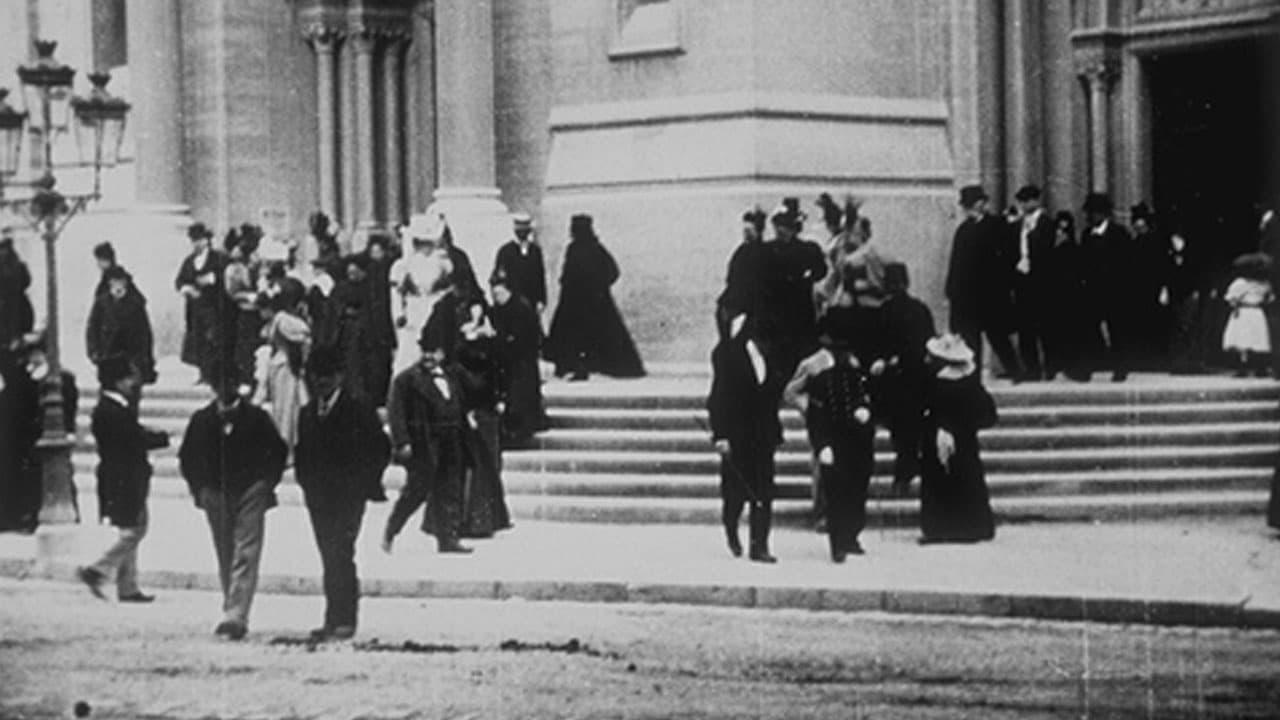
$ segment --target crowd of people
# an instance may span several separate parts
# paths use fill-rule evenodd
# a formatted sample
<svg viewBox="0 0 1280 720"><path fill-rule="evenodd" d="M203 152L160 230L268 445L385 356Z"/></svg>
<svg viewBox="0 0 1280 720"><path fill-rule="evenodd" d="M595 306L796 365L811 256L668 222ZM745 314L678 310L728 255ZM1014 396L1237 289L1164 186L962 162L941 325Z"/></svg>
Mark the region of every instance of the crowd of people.
<svg viewBox="0 0 1280 720"><path fill-rule="evenodd" d="M1071 381L1087 382L1096 370L1111 369L1113 381L1123 382L1134 369L1203 372L1209 361L1205 337L1216 337L1241 374L1269 375L1277 321L1272 292L1280 249L1280 224L1272 211L1262 215L1258 248L1233 259L1229 284L1214 278L1203 255L1176 230L1163 231L1145 203L1130 209L1131 230L1119 224L1109 195L1091 192L1083 201L1084 228L1077 234L1073 213L1046 211L1039 186L1026 185L1003 215L990 213L990 199L980 185L961 188L958 201L964 217L954 233L945 283L949 333L938 335L930 309L909 294L908 268L872 238L871 223L852 196L841 203L825 192L816 200L826 234L819 241L804 237L805 214L797 197L785 198L771 216L754 207L743 214L743 240L729 259L726 284L715 305L719 342L711 356L714 375L708 402L713 443L721 456L722 519L730 553L744 552L738 529L744 507L749 510L750 560L773 563L768 541L775 484L774 456L783 439L777 412L786 403L803 413L812 452L814 510L836 563L864 551L857 537L865 526L868 485L874 470L875 427L888 427L894 453L893 490L902 496L916 476L921 477L921 543L985 541L994 537L995 529L976 432L996 423L996 408L981 382L983 339L993 348L1004 376L1016 383L1053 380L1060 372ZM774 237L764 241L766 221Z"/></svg>
<svg viewBox="0 0 1280 720"><path fill-rule="evenodd" d="M196 222L187 231L191 249L173 283L185 301L185 331L180 356L214 392L214 400L190 417L178 451L180 470L211 528L224 598L224 617L215 632L236 640L245 635L262 548L265 513L275 502L275 488L291 464L304 495L324 568L326 611L317 639L354 634L358 588L353 557L366 501L385 501L382 477L391 460L404 466L408 477L381 537L386 552L411 515L426 502L422 531L435 536L441 553L469 553L461 538L485 538L512 526L501 479L503 449L529 446L547 425L541 389L543 356L568 380L586 380L592 372L627 377L644 375L643 365L609 291L621 273L585 214L571 218L559 303L546 339L541 325L547 297L544 261L528 214L513 215L513 237L496 253L486 295L444 217L414 216L397 241L374 233L360 251L343 253L336 226L318 212L304 241L288 245L248 223L227 231L218 249L211 228ZM102 390L90 424L100 458L96 473L100 517L120 529L118 541L77 574L96 596L112 578L121 602L150 602L137 583L137 547L148 531L149 451L168 445L168 437L139 423L142 388L158 380L147 302L108 242L93 248L101 274L86 326L86 349ZM6 237L0 244L0 378L0 429L4 442L3 529L34 530L40 506L40 467L33 450L43 428L38 395L43 350L26 293L31 276ZM75 433L76 381L65 377L67 434Z"/></svg>

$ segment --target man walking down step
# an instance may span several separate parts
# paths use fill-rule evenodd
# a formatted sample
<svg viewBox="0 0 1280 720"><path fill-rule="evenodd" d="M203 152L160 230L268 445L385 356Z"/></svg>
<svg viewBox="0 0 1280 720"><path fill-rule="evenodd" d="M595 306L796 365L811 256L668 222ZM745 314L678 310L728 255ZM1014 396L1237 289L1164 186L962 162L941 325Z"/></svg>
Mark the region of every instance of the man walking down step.
<svg viewBox="0 0 1280 720"><path fill-rule="evenodd" d="M776 360L769 360L771 346L754 319L740 314L729 323L729 336L722 340L712 353L713 379L707 403L714 444L721 461L722 519L730 552L737 558L743 553L737 527L744 505L749 502L750 560L773 564L777 559L769 553L769 536L775 477L775 453L783 438L778 412L784 379Z"/></svg>
<svg viewBox="0 0 1280 720"><path fill-rule="evenodd" d="M313 399L301 411L295 464L298 482L304 493L323 567L323 584L326 604L324 624L310 635L314 640L347 639L355 635L360 587L353 555L367 501L385 501L381 480L390 456L390 445L370 402L343 389L342 359L335 347L315 350L308 362L307 372L314 394Z"/></svg>
<svg viewBox="0 0 1280 720"><path fill-rule="evenodd" d="M128 357L117 355L99 360L99 377L102 388L101 398L92 415L92 430L100 461L96 472L100 514L119 529L119 539L94 564L77 569L78 576L95 596L105 599L101 586L114 571L119 602L149 603L155 596L142 593L137 584L137 547L147 531L147 497L149 493L152 468L147 458L147 451L169 446L166 433L146 429L138 423L136 397L144 380L142 371Z"/></svg>
<svg viewBox="0 0 1280 720"><path fill-rule="evenodd" d="M247 633L249 613L256 587L264 536L264 521L267 510L276 505L275 491L285 467L287 448L268 413L238 395L236 374L228 368L212 375L219 394L214 401L194 413L189 423L179 452L180 468L198 508L204 509L211 529L224 599L223 606L224 618L215 629L215 634L234 640L241 640Z"/></svg>
<svg viewBox="0 0 1280 720"><path fill-rule="evenodd" d="M389 554L396 536L419 506L428 501L423 530L435 532L439 553L470 553L471 549L460 544L458 539L461 526L466 423L459 384L444 366L446 343L457 333L451 313L435 312L424 328L419 344L422 353L420 361L394 377L388 403L388 413L395 459L407 469L406 483L389 516L382 540L382 549Z"/></svg>

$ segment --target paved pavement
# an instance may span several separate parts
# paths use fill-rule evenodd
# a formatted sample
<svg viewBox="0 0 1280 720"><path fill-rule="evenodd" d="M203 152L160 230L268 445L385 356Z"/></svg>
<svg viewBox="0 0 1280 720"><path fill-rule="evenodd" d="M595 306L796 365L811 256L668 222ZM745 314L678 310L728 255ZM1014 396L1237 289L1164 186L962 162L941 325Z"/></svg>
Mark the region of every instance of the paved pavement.
<svg viewBox="0 0 1280 720"><path fill-rule="evenodd" d="M377 546L390 503L370 505L356 552L364 590L367 595L660 603L825 610L897 612L1235 627L1280 627L1280 541L1259 517L1237 519L1187 518L1157 522L1003 525L995 542L974 545L918 546L914 530L869 530L862 538L868 554L838 566L828 561L825 538L808 531L779 529L772 538L778 565L768 566L729 557L719 527L525 522L493 539L470 541L476 552L469 556L438 556L431 539L416 530L416 516L388 557ZM217 588L211 540L202 514L186 499L152 499L150 532L139 551L144 588ZM71 580L74 567L108 546L115 533L110 527L85 524L42 531L36 536L0 535L0 576ZM320 563L304 508L287 502L268 515L261 592L319 594ZM97 517L94 498L82 492L84 518Z"/></svg>

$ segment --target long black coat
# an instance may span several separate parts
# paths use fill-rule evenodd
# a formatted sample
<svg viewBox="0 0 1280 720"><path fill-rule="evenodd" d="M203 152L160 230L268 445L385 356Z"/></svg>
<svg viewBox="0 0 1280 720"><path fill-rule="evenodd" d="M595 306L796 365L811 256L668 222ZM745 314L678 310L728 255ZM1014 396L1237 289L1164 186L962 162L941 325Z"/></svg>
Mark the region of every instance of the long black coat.
<svg viewBox="0 0 1280 720"><path fill-rule="evenodd" d="M309 500L360 502L365 500L382 501L386 499L382 485L382 476L390 458L390 444L372 404L348 392L343 392L326 417L320 418L318 399L312 399L300 412L298 432L298 443L295 449L295 469L297 480Z"/></svg>
<svg viewBox="0 0 1280 720"><path fill-rule="evenodd" d="M758 269L760 273L758 280L762 286L761 308L765 330L771 337L787 342L807 343L817 338L813 285L824 278L828 270L827 262L820 245L811 241L796 239L788 241L774 240L765 244ZM746 258L743 263L750 262L754 258ZM749 276L742 279L749 281Z"/></svg>
<svg viewBox="0 0 1280 720"><path fill-rule="evenodd" d="M976 319L978 328L995 332L1008 331L1012 320L1012 273L1016 258L1010 258L1009 224L1000 218L986 214L981 220L966 218L955 231L944 292L950 303L954 326L956 315Z"/></svg>
<svg viewBox="0 0 1280 720"><path fill-rule="evenodd" d="M930 382L923 448L921 499L921 526L925 538L938 541L975 541L994 538L995 530L978 438L978 430L993 426L998 418L994 401L982 386L977 374L973 373L963 379L947 380L935 378ZM946 429L955 439L955 452L946 466L940 462L936 448L936 434L939 429Z"/></svg>
<svg viewBox="0 0 1280 720"><path fill-rule="evenodd" d="M406 465L411 481L432 481L442 473L461 473L465 459L464 436L466 425L462 403L463 393L457 381L446 372L442 375L451 390L447 399L436 386L432 375L421 364L416 364L395 377L392 384L388 406L388 418L393 446L410 445L412 457Z"/></svg>
<svg viewBox="0 0 1280 720"><path fill-rule="evenodd" d="M765 289L764 282L766 278L768 247L762 240L747 240L738 245L731 256L727 267L725 288L716 303L722 320L725 325L734 316L743 313L755 316L760 312Z"/></svg>
<svg viewBox="0 0 1280 720"><path fill-rule="evenodd" d="M643 365L609 290L621 275L613 257L598 240L582 238L572 241L567 248L560 282L561 292L558 306L552 320L549 336L545 349L547 359L556 364L558 374L580 369L618 377L637 377L645 375Z"/></svg>
<svg viewBox="0 0 1280 720"><path fill-rule="evenodd" d="M497 252L494 264L495 270L502 270L507 276L510 289L534 306L545 305L547 301L546 274L542 250L536 243L529 243L527 251L523 251L519 242L512 240L503 245Z"/></svg>
<svg viewBox="0 0 1280 720"><path fill-rule="evenodd" d="M38 386L12 355L0 347L0 452L0 531L16 529L34 529L41 502L41 489L37 472L30 472L35 464L34 449L42 431L42 418Z"/></svg>
<svg viewBox="0 0 1280 720"><path fill-rule="evenodd" d="M882 307L886 339L885 354L889 359L883 383L883 417L890 423L900 420L909 422L920 415L925 395L925 386L928 381L925 343L935 335L936 328L931 311L922 301L905 294L892 296Z"/></svg>
<svg viewBox="0 0 1280 720"><path fill-rule="evenodd" d="M140 369L146 382L153 382L156 378L152 330L145 299L140 293L130 292L118 301L106 293L95 297L86 327L86 346L90 360L96 364L109 357L127 357Z"/></svg>
<svg viewBox="0 0 1280 720"><path fill-rule="evenodd" d="M8 261L0 261L0 349L7 348L12 340L32 330L34 323L34 309L26 293L31 283L31 276L26 264L14 257Z"/></svg>
<svg viewBox="0 0 1280 720"><path fill-rule="evenodd" d="M231 317L232 312L224 291L223 274L228 263L226 256L211 249L202 268L195 268L193 255L186 258L181 265L175 281L175 288L179 290L188 285L197 288L199 296L187 299L185 307L186 328L181 351L181 360L185 363L206 369L221 359L219 355L226 341L224 327L226 318ZM197 278L208 273L216 275L211 285L198 285Z"/></svg>
<svg viewBox="0 0 1280 720"><path fill-rule="evenodd" d="M713 379L707 402L712 438L729 440L731 447L743 449L757 448L761 450L777 448L783 441L782 427L779 418L779 405L787 378L766 358L765 383L759 382L747 351L745 339L739 336L721 341L712 352Z"/></svg>
<svg viewBox="0 0 1280 720"><path fill-rule="evenodd" d="M495 304L490 311L493 326L497 334L507 405L503 420L503 431L508 438L519 441L526 439L540 429L544 414L538 361L542 338L536 311L525 298L514 294L506 304Z"/></svg>
<svg viewBox="0 0 1280 720"><path fill-rule="evenodd" d="M100 460L96 471L100 516L109 520L117 527L137 527L149 493L152 467L147 458L147 451L168 446L168 436L162 432L148 430L139 424L136 410L103 396L93 412L91 426Z"/></svg>

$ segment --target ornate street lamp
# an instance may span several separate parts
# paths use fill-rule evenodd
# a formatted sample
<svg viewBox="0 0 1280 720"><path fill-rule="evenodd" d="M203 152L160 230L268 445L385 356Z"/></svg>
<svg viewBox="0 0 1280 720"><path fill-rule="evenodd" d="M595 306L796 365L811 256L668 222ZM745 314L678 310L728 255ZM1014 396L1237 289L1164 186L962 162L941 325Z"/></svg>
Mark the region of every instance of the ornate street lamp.
<svg viewBox="0 0 1280 720"><path fill-rule="evenodd" d="M59 345L58 284L56 246L59 235L68 222L90 202L100 198L100 170L118 162L120 142L129 104L110 95L105 88L110 76L104 73L89 75L94 88L87 98L73 98L71 91L75 70L53 59L56 42L35 41L37 57L34 63L17 68L27 112L19 113L5 104L0 93L0 206L18 210L45 242L47 302L45 337L49 371L42 390L43 434L38 444L42 463L43 499L40 524L70 523L76 520L71 452L73 442L68 436L64 420ZM65 195L56 189L52 149L55 136L66 131L74 109L77 136L86 138L80 149L91 148L94 183L93 193ZM22 128L29 115L32 125L28 128L39 151L39 163L33 163L34 181L14 184L13 180L18 173ZM3 188L8 183L31 188L31 194L20 198L4 198Z"/></svg>

